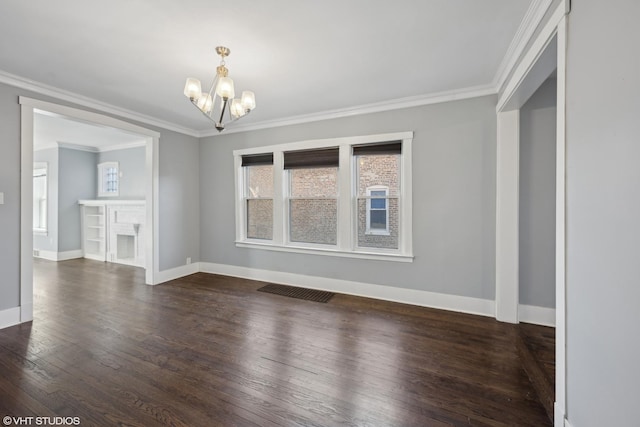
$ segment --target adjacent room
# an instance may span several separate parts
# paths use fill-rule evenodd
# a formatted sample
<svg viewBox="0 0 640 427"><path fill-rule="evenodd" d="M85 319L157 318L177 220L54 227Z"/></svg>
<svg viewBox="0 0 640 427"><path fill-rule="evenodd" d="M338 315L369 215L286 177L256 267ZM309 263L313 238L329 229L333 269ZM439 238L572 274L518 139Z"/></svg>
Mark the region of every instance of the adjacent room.
<svg viewBox="0 0 640 427"><path fill-rule="evenodd" d="M640 203L637 135L640 63L637 55L639 3L631 0L456 0L231 2L62 2L8 1L0 3L0 251L0 411L4 425L269 426L572 426L635 425L640 346L633 337L639 318L637 277Z"/></svg>

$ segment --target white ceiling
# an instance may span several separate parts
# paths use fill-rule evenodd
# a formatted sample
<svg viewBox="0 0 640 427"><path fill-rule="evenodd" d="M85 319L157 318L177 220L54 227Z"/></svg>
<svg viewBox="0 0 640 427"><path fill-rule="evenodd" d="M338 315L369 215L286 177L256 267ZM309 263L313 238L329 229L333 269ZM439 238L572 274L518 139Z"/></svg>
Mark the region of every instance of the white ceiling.
<svg viewBox="0 0 640 427"><path fill-rule="evenodd" d="M206 0L113 0L98 2L82 0L2 0L0 4L0 70L4 72L196 131L213 129L212 124L198 112L182 94L185 77L196 77L205 83L211 80L219 61L213 48L223 44L231 49L227 64L238 91L250 89L256 93L257 107L252 114L242 119L243 123L257 123L463 89L488 88L496 85L496 76L532 0L271 0L237 0L226 2Z"/></svg>
<svg viewBox="0 0 640 427"><path fill-rule="evenodd" d="M129 133L119 129L95 125L48 113L35 113L34 118L34 150L60 146L59 144L76 147L82 149L93 149L90 151L100 151L129 146L136 144L142 144L146 141L144 136Z"/></svg>

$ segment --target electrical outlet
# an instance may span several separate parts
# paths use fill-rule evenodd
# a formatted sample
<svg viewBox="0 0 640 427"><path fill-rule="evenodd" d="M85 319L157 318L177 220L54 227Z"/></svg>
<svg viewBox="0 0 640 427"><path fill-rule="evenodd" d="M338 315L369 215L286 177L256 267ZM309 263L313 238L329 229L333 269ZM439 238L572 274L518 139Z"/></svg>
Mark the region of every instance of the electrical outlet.
<svg viewBox="0 0 640 427"><path fill-rule="evenodd" d="M191 264L191 257L187 257L186 260L186 264Z"/></svg>

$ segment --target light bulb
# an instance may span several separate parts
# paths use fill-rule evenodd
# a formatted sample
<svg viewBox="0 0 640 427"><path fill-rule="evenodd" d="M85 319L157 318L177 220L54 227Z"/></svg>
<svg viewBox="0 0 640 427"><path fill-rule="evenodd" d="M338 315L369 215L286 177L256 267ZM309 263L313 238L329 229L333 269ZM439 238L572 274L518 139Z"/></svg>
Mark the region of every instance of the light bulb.
<svg viewBox="0 0 640 427"><path fill-rule="evenodd" d="M231 105L231 113L235 118L239 118L245 114L245 111L243 107L240 99L233 99Z"/></svg>
<svg viewBox="0 0 640 427"><path fill-rule="evenodd" d="M224 99L228 99L233 98L235 94L234 91L234 84L232 79L228 77L220 77L216 88L216 92L220 97Z"/></svg>
<svg viewBox="0 0 640 427"><path fill-rule="evenodd" d="M241 102L243 107L245 111L254 109L256 105L254 92L250 91L243 91L242 93Z"/></svg>
<svg viewBox="0 0 640 427"><path fill-rule="evenodd" d="M184 95L188 97L191 100L199 99L201 95L201 83L198 79L192 78L187 78L184 90Z"/></svg>
<svg viewBox="0 0 640 427"><path fill-rule="evenodd" d="M197 101L197 105L204 113L208 113L212 110L213 102L211 97L212 96L207 93L205 93L200 96Z"/></svg>

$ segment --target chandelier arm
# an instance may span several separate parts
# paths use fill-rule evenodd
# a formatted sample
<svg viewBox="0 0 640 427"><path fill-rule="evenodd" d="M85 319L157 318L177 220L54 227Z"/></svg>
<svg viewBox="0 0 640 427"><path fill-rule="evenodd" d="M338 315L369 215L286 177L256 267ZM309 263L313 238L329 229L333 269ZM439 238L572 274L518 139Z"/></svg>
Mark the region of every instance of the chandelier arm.
<svg viewBox="0 0 640 427"><path fill-rule="evenodd" d="M223 105L221 109L221 115L220 113L219 123L222 123L224 114L227 107L228 101L228 97L227 99L223 98Z"/></svg>

